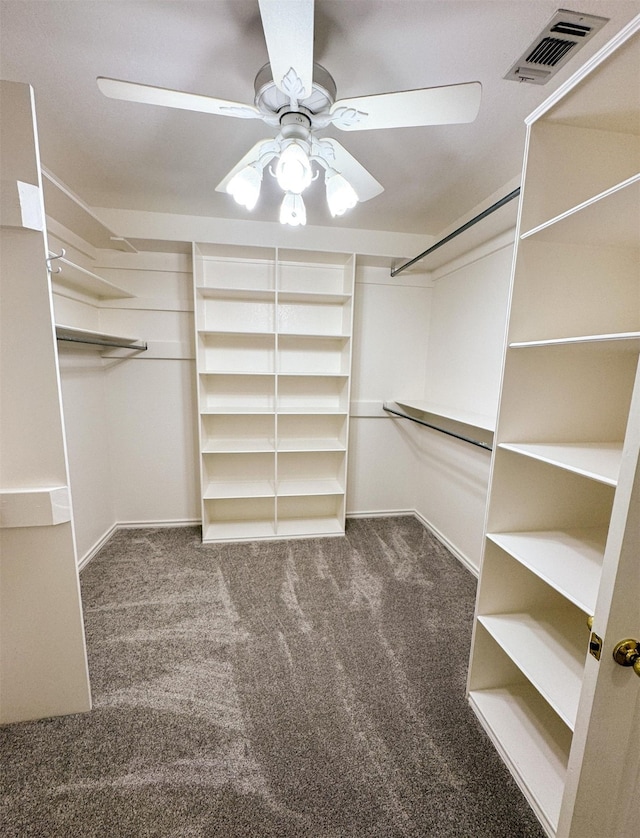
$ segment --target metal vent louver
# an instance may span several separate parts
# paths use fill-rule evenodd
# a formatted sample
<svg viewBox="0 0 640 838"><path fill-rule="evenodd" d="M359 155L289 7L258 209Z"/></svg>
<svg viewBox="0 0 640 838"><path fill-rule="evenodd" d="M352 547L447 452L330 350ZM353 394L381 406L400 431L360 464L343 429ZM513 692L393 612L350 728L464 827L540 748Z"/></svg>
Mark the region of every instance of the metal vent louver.
<svg viewBox="0 0 640 838"><path fill-rule="evenodd" d="M512 66L504 78L538 84L544 84L595 34L610 20L607 18L559 9L543 30Z"/></svg>

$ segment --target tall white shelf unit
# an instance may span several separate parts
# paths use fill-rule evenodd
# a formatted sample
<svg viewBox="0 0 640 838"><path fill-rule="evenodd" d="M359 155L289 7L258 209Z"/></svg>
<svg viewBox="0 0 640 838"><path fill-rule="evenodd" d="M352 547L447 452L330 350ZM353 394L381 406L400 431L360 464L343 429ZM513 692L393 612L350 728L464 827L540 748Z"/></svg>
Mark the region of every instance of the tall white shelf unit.
<svg viewBox="0 0 640 838"><path fill-rule="evenodd" d="M281 249L195 244L194 268L203 541L216 541L344 534L355 257L351 254L322 253Z"/></svg>
<svg viewBox="0 0 640 838"><path fill-rule="evenodd" d="M640 387L637 370L640 345L640 114L639 93L640 43L638 18L527 120L525 172L518 226L501 397L492 465L483 560L479 584L469 680L469 701L550 836L589 835L575 826L580 817L576 802L582 774L587 725L582 720L591 713L597 668L588 656L591 619L595 613L594 630L604 633L611 597L602 584L603 577L612 578L630 529L627 524L634 479L620 481L622 463L637 463L640 420Z"/></svg>

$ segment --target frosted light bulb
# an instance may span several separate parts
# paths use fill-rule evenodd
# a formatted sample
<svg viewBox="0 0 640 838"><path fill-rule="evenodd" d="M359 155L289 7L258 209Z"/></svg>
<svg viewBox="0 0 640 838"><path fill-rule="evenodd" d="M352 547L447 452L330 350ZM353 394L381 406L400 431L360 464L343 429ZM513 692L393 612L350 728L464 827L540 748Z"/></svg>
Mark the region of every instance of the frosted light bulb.
<svg viewBox="0 0 640 838"><path fill-rule="evenodd" d="M235 174L226 186L226 191L233 196L237 203L251 210L255 207L260 193L262 178L262 168L254 164L250 164Z"/></svg>
<svg viewBox="0 0 640 838"><path fill-rule="evenodd" d="M311 182L313 173L310 161L305 149L295 140L284 148L276 166L275 175L279 185L284 191L299 194L308 187Z"/></svg>
<svg viewBox="0 0 640 838"><path fill-rule="evenodd" d="M357 193L344 177L339 173L329 169L327 172L325 180L327 202L332 216L334 217L343 215L346 211L354 207L358 201Z"/></svg>
<svg viewBox="0 0 640 838"><path fill-rule="evenodd" d="M306 209L301 195L291 192L287 192L282 203L280 213L280 223L292 226L304 226L306 223Z"/></svg>

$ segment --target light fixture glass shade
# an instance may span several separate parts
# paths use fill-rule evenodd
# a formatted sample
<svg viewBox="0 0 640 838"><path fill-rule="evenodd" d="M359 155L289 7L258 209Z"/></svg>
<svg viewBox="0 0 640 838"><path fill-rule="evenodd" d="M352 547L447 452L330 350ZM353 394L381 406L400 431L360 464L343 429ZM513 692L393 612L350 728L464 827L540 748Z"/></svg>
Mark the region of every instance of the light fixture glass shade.
<svg viewBox="0 0 640 838"><path fill-rule="evenodd" d="M257 164L253 163L243 168L232 177L226 187L226 191L233 196L237 203L251 210L255 207L260 194L262 178L262 167Z"/></svg>
<svg viewBox="0 0 640 838"><path fill-rule="evenodd" d="M306 223L306 209L301 195L293 192L287 192L284 197L280 211L280 223L292 226L304 226Z"/></svg>
<svg viewBox="0 0 640 838"><path fill-rule="evenodd" d="M353 208L359 200L357 194L349 182L339 173L334 170L329 169L326 174L325 181L327 202L332 216L334 217L343 215L349 209Z"/></svg>
<svg viewBox="0 0 640 838"><path fill-rule="evenodd" d="M280 156L274 172L279 185L285 192L300 194L308 187L311 182L313 174L310 160L306 151L298 141L294 140L285 147Z"/></svg>

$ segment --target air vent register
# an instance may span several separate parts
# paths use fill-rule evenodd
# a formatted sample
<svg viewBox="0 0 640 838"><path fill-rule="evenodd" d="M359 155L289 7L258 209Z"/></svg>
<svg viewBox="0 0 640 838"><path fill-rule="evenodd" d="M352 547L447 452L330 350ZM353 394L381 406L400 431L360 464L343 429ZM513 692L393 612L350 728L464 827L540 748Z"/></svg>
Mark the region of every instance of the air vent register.
<svg viewBox="0 0 640 838"><path fill-rule="evenodd" d="M544 29L513 65L504 77L505 79L538 84L544 84L592 37L608 22L607 18L559 9Z"/></svg>

